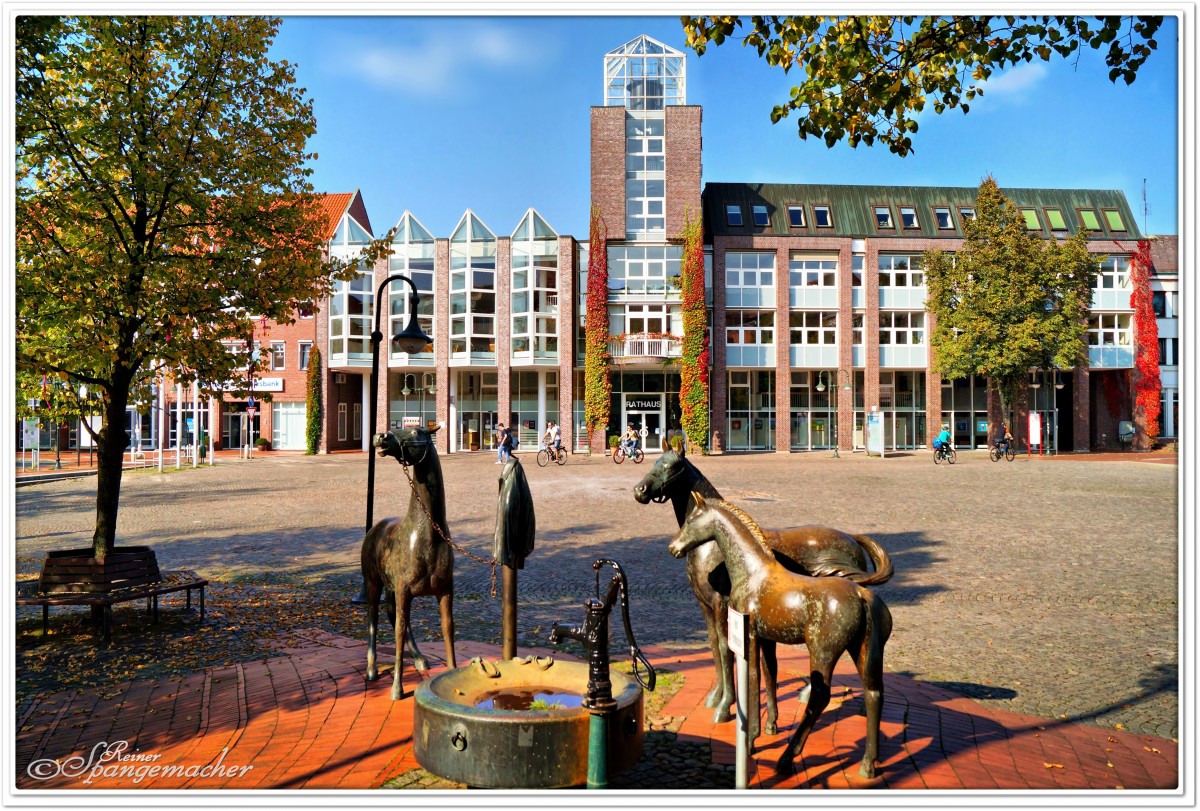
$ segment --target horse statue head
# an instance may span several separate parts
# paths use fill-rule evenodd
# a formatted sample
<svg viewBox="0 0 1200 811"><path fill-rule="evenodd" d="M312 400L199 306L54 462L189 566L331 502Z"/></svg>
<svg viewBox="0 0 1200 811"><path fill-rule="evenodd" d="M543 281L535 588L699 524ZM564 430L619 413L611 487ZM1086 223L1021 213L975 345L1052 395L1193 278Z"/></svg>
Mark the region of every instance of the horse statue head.
<svg viewBox="0 0 1200 811"><path fill-rule="evenodd" d="M673 497L677 491L685 493L691 489L691 481L688 475L691 466L680 452L673 450L667 450L660 455L650 470L633 489L633 495L640 504L662 503Z"/></svg>
<svg viewBox="0 0 1200 811"><path fill-rule="evenodd" d="M385 433L375 434L372 445L378 449L379 457L394 457L402 466L417 466L437 452L433 436L440 426L431 430L420 426L411 426Z"/></svg>

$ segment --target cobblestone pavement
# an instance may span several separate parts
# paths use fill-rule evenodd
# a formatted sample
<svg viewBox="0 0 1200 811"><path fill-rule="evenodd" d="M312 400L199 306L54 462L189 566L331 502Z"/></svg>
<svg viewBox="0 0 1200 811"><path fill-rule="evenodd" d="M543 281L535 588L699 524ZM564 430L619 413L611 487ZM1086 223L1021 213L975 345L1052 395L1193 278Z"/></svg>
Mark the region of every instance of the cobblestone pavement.
<svg viewBox="0 0 1200 811"><path fill-rule="evenodd" d="M1178 737L1178 585L1177 468L1172 465L1066 458L993 463L981 452L960 452L957 466L934 466L928 453L914 452L880 459L857 455L732 455L693 459L721 492L767 526L825 524L875 537L892 555L897 575L879 591L893 612L895 629L885 655L886 670L971 697L992 708L1170 738ZM121 545L151 544L163 568L190 568L217 583L306 584L341 602L357 593L359 549L365 516L366 458L361 453L311 457L278 453L194 470L129 473L124 478L118 537ZM537 509L537 547L519 576L521 644L544 646L552 621L582 621L582 602L595 591L591 560L603 556L618 559L630 575L632 624L639 644L703 644L705 633L681 563L665 551L676 524L667 505L637 505L630 490L650 466L573 456L565 467L540 468L523 454ZM94 478L22 487L16 495L17 574L37 572L44 551L89 545L94 519ZM498 469L491 454L443 457L452 534L464 548L490 558ZM455 613L461 639L498 640L499 602L489 596L489 568L458 555ZM402 514L409 489L400 466L385 458L377 464L376 518ZM435 602L420 598L415 606L420 638L438 640Z"/></svg>

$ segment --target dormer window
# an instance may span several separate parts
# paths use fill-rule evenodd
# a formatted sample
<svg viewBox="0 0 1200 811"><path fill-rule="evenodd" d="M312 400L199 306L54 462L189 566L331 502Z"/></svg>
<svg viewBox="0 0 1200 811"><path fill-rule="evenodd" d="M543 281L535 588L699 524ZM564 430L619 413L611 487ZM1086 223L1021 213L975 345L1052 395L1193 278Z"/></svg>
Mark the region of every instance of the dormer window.
<svg viewBox="0 0 1200 811"><path fill-rule="evenodd" d="M1041 225L1037 210L1032 208L1022 208L1020 210L1024 220L1027 230L1041 230Z"/></svg>
<svg viewBox="0 0 1200 811"><path fill-rule="evenodd" d="M901 222L904 229L914 230L920 228L915 208L910 206L901 206L900 209Z"/></svg>
<svg viewBox="0 0 1200 811"><path fill-rule="evenodd" d="M742 212L739 205L725 205L727 225L735 227L739 227L743 225Z"/></svg>
<svg viewBox="0 0 1200 811"><path fill-rule="evenodd" d="M1095 211L1092 209L1082 209L1078 211L1083 228L1090 231L1100 231L1100 226L1099 221Z"/></svg>
<svg viewBox="0 0 1200 811"><path fill-rule="evenodd" d="M1121 232L1127 231L1120 213L1118 210L1105 209L1103 213L1110 231Z"/></svg>
<svg viewBox="0 0 1200 811"><path fill-rule="evenodd" d="M787 207L789 222L789 226L793 228L801 228L806 227L805 207L798 205L790 205Z"/></svg>
<svg viewBox="0 0 1200 811"><path fill-rule="evenodd" d="M766 228L769 224L769 218L767 206L763 205L753 205L752 210L753 222L755 227Z"/></svg>
<svg viewBox="0 0 1200 811"><path fill-rule="evenodd" d="M948 207L935 207L934 211L938 229L941 230L952 230L954 227L951 212Z"/></svg>
<svg viewBox="0 0 1200 811"><path fill-rule="evenodd" d="M976 213L974 207L963 207L959 209L960 220L968 219L973 220L976 218Z"/></svg>
<svg viewBox="0 0 1200 811"><path fill-rule="evenodd" d="M1047 220L1052 231L1057 232L1068 230L1061 210L1054 208L1050 208L1045 211Z"/></svg>
<svg viewBox="0 0 1200 811"><path fill-rule="evenodd" d="M889 229L894 228L894 225L890 208L885 206L876 206L874 210L877 228L882 229Z"/></svg>
<svg viewBox="0 0 1200 811"><path fill-rule="evenodd" d="M827 205L814 205L813 209L814 213L814 218L816 226L820 228L832 228L833 224L832 221L831 208Z"/></svg>

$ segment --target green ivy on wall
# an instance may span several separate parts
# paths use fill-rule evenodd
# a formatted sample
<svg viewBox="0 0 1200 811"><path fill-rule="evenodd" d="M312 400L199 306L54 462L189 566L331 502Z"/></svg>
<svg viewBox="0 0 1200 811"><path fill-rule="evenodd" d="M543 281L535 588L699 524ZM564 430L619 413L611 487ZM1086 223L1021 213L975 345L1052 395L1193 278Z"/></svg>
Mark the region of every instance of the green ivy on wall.
<svg viewBox="0 0 1200 811"><path fill-rule="evenodd" d="M306 378L306 454L311 455L317 454L322 430L321 383L321 355L318 347L314 345L311 349Z"/></svg>
<svg viewBox="0 0 1200 811"><path fill-rule="evenodd" d="M589 257L585 312L585 357L584 374L585 396L585 423L589 436L596 431L606 432L610 417L611 381L609 374L609 355L608 351L609 333L607 305L608 291L607 242L607 229L597 207L592 208L589 235Z"/></svg>
<svg viewBox="0 0 1200 811"><path fill-rule="evenodd" d="M707 454L709 433L709 370L710 352L705 299L703 239L702 222L698 219L693 220L689 212L682 234L683 246L681 277L683 335L680 393L681 424L692 447L699 448L702 454Z"/></svg>

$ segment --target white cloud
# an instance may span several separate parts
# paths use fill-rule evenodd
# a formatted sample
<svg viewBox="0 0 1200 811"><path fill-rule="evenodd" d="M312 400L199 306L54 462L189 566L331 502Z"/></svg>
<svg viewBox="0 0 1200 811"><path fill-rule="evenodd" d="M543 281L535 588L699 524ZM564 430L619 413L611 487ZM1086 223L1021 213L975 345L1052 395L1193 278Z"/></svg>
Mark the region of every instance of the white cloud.
<svg viewBox="0 0 1200 811"><path fill-rule="evenodd" d="M1011 68L998 75L994 75L981 85L985 97L1018 97L1022 94L1033 89L1037 85L1048 75L1048 68L1043 62L1029 62Z"/></svg>
<svg viewBox="0 0 1200 811"><path fill-rule="evenodd" d="M339 73L356 77L375 85L414 95L433 96L464 85L464 77L474 70L488 71L535 64L539 54L546 55L545 50L531 49L518 31L504 26L472 22L453 21L422 32L423 37L408 44L382 43L373 38L349 39L338 44L336 57L327 61L327 68Z"/></svg>

